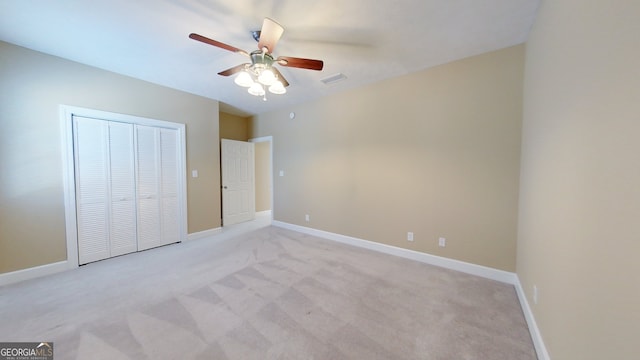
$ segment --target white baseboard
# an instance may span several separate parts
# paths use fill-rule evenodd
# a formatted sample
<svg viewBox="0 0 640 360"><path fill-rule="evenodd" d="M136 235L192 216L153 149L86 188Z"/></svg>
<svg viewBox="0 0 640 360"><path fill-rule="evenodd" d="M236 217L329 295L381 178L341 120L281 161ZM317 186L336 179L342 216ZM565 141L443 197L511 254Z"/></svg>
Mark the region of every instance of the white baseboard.
<svg viewBox="0 0 640 360"><path fill-rule="evenodd" d="M478 276L514 285L517 281L517 277L514 273L456 260L433 255L416 251L370 241L325 231L273 220L272 225L311 235L351 245L393 255L421 262Z"/></svg>
<svg viewBox="0 0 640 360"><path fill-rule="evenodd" d="M11 284L22 281L53 274L72 269L78 267L65 260L60 262L53 263L15 271L7 273L0 274L0 286ZM187 235L187 241L194 240L211 236L221 233L222 228L216 228L190 234Z"/></svg>
<svg viewBox="0 0 640 360"><path fill-rule="evenodd" d="M49 275L76 268L77 263L74 265L66 260L59 262L53 263L15 271L7 273L0 274L0 286L11 284L18 282L35 278ZM211 236L221 233L222 228L215 228L187 235L187 241L194 240Z"/></svg>
<svg viewBox="0 0 640 360"><path fill-rule="evenodd" d="M515 273L500 270L410 250L325 231L273 220L271 225L342 243L409 259L440 267L458 271L510 284L514 286L522 308L539 360L551 360L519 279ZM7 273L0 275L0 286L66 271L75 267L65 260L63 261ZM187 235L187 241L199 239L222 233L222 228L215 228Z"/></svg>
<svg viewBox="0 0 640 360"><path fill-rule="evenodd" d="M517 278L517 283L514 285L523 311L535 349L537 354L538 360L550 360L550 358L538 327L534 316L529 304L525 293L520 282L519 278Z"/></svg>
<svg viewBox="0 0 640 360"><path fill-rule="evenodd" d="M272 210L263 210L265 211L260 211L255 213L255 216L258 217L266 216L270 216L272 212Z"/></svg>
<svg viewBox="0 0 640 360"><path fill-rule="evenodd" d="M66 260L58 262L39 266L11 272L2 274L0 274L0 286L11 284L44 276L50 275L71 269L73 267Z"/></svg>
<svg viewBox="0 0 640 360"><path fill-rule="evenodd" d="M550 360L549 356L521 285L517 274L505 271L424 253L343 235L283 222L274 220L271 225L342 243L372 250L409 259L440 267L449 269L494 280L513 285L514 286L522 308L534 345L539 360Z"/></svg>
<svg viewBox="0 0 640 360"><path fill-rule="evenodd" d="M195 240L211 236L218 234L222 232L222 227L217 227L219 228L215 228L202 231L188 234L186 240L188 241Z"/></svg>

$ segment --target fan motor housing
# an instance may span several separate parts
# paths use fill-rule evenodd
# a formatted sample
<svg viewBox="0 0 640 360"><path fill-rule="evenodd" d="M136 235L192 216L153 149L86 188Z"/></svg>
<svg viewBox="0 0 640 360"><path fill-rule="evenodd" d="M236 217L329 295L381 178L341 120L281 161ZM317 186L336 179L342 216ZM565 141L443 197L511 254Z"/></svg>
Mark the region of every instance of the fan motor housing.
<svg viewBox="0 0 640 360"><path fill-rule="evenodd" d="M274 60L273 56L268 53L264 52L260 50L256 50L256 51L251 52L250 56L251 58L252 64L257 67L269 67L273 64Z"/></svg>

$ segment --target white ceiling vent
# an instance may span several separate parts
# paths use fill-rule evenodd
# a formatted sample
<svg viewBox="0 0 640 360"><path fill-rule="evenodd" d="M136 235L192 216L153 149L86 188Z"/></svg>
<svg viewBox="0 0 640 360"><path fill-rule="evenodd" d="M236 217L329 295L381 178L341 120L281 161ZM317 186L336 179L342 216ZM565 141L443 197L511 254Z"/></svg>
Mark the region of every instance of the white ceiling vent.
<svg viewBox="0 0 640 360"><path fill-rule="evenodd" d="M331 85L332 84L346 79L347 78L344 74L340 73L338 73L333 75L332 75L325 78L321 79L321 83L322 82L327 85Z"/></svg>

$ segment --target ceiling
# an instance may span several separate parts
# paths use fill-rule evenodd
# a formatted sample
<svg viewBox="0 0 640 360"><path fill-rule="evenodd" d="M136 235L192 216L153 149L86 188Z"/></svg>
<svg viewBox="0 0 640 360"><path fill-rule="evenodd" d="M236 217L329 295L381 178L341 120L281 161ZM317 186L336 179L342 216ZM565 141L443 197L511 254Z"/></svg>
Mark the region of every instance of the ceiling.
<svg viewBox="0 0 640 360"><path fill-rule="evenodd" d="M270 111L385 79L402 75L463 58L525 42L535 17L540 0L323 0L135 0L58 0L52 1L30 0L1 0L0 5L0 40L103 69L221 101L221 110L243 116ZM325 60L323 71L278 67L290 84L285 95L268 94L266 102L234 84L232 78L219 76L218 72L247 61L244 56L189 39L188 35L193 32L248 51L258 49L249 31L260 29L264 17L270 17L284 26L285 31L273 54ZM320 80L338 73L344 74L348 78L327 86Z"/></svg>

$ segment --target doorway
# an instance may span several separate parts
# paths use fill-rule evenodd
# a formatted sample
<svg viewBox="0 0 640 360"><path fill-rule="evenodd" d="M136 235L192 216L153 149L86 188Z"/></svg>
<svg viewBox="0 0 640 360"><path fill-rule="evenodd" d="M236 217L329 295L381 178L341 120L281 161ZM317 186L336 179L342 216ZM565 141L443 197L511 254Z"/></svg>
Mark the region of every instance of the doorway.
<svg viewBox="0 0 640 360"><path fill-rule="evenodd" d="M221 139L221 210L223 227L259 218L266 219L271 222L273 218L273 142L271 136L250 139L246 142L237 140ZM251 152L251 158L245 162L234 155L224 153L243 152L237 149L233 150L230 146L244 148ZM236 188L240 184L232 185L234 178L242 177L243 173L250 176L252 183L246 182L242 191ZM251 169L247 168L244 164L252 163ZM232 174L238 172L237 176Z"/></svg>
<svg viewBox="0 0 640 360"><path fill-rule="evenodd" d="M268 216L272 221L273 217L274 202L273 197L273 136L264 136L266 137L253 138L248 141L255 144L255 165L256 189L255 194L256 214L259 216Z"/></svg>

